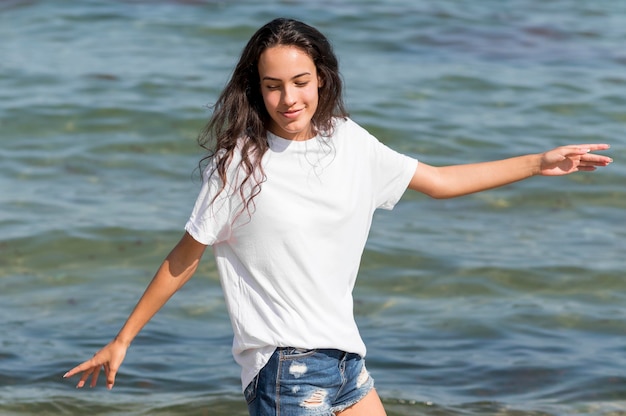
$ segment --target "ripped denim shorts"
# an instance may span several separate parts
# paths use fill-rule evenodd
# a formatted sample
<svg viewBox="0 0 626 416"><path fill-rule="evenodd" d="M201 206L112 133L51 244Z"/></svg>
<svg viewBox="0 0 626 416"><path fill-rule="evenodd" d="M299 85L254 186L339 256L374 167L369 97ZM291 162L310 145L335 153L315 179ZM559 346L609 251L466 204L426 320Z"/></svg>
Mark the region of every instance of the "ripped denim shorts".
<svg viewBox="0 0 626 416"><path fill-rule="evenodd" d="M355 404L367 395L374 386L374 382L365 367L363 358L359 355L332 349L305 350L293 348L277 348L266 365L246 388L244 393L251 416L331 416Z"/></svg>

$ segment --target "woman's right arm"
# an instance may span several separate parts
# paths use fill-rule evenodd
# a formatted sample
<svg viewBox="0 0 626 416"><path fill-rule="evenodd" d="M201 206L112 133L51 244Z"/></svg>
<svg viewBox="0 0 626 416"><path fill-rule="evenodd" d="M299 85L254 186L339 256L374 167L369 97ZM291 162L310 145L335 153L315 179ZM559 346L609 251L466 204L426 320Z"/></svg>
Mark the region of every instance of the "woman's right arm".
<svg viewBox="0 0 626 416"><path fill-rule="evenodd" d="M186 232L179 242L166 258L145 291L122 328L114 339L90 359L75 367L65 374L64 378L71 377L76 374L83 373L76 387L81 389L91 376L91 387L95 387L101 368L105 369L107 389L112 389L117 372L133 339L155 314L169 299L175 293L192 277L197 268L206 247L195 240Z"/></svg>

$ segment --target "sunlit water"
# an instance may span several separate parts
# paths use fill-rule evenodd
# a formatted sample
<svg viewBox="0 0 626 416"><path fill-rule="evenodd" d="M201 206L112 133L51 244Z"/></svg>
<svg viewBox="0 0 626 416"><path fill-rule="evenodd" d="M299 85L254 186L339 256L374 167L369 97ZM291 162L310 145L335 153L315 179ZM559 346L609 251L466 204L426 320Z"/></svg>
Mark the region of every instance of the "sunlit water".
<svg viewBox="0 0 626 416"><path fill-rule="evenodd" d="M166 306L135 340L112 392L100 388L77 391L61 374L92 354L116 333L160 262L179 238L199 188L197 162L203 153L194 141L249 36L262 24L277 16L295 17L319 27L332 41L339 54L351 116L390 146L432 164L464 163L538 151L568 143L609 142L615 163L600 171L561 178L538 178L474 196L445 201L407 194L394 211L377 213L355 294L357 317L368 347L368 365L389 415L626 415L625 281L626 157L626 3L605 0L595 2L522 0L512 1L259 1L8 1L0 4L0 415L246 415L236 366L230 355L231 330L211 257L207 255L196 277Z"/></svg>

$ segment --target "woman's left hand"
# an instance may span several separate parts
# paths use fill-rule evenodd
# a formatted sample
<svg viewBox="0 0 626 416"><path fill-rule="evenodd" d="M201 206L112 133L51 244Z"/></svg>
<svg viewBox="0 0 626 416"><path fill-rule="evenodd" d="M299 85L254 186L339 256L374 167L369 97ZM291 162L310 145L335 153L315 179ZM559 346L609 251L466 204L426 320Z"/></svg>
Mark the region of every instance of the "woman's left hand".
<svg viewBox="0 0 626 416"><path fill-rule="evenodd" d="M578 171L592 171L599 167L607 166L613 161L611 158L604 156L591 153L589 152L600 150L605 150L611 147L607 144L583 144L581 145L572 145L559 147L546 152L541 155L540 167L539 174L545 176L559 176L564 175Z"/></svg>

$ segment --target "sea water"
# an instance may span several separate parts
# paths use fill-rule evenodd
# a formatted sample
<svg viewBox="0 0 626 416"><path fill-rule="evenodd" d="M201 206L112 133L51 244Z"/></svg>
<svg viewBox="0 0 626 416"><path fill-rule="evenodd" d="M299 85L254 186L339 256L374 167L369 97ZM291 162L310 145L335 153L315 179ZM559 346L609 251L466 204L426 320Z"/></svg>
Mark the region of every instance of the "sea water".
<svg viewBox="0 0 626 416"><path fill-rule="evenodd" d="M0 415L246 415L237 368L229 352L232 335L213 261L208 252L197 274L138 335L110 392L103 388L74 390L76 380L61 379L65 371L89 357L115 335L158 266L179 238L200 186L197 164L203 153L195 142L248 37L260 26L277 16L294 17L316 26L330 38L339 57L350 115L387 145L432 165L475 162L535 152L570 143L608 142L615 162L606 169L559 178L535 178L503 188L452 200L435 200L408 192L392 212L377 212L355 291L355 314L368 347L367 364L389 415L626 415L626 292L625 271L626 169L626 3L613 1L465 0L173 1L45 1L0 1Z"/></svg>

